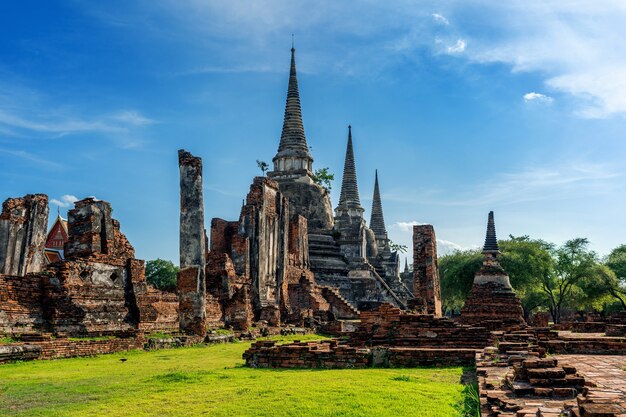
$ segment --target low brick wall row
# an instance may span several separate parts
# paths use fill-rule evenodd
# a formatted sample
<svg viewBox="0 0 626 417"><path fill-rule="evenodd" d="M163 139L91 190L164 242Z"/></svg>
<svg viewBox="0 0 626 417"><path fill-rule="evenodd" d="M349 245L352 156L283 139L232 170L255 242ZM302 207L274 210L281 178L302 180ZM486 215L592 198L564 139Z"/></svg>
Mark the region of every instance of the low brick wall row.
<svg viewBox="0 0 626 417"><path fill-rule="evenodd" d="M53 359L100 355L138 349L153 350L190 346L203 343L210 344L234 342L235 334L209 334L204 337L200 336L177 336L169 338L145 338L144 336L98 340L77 340L61 339L27 342L22 342L0 345L0 364L20 360Z"/></svg>
<svg viewBox="0 0 626 417"><path fill-rule="evenodd" d="M555 340L539 341L539 345L545 348L550 354L571 354L604 355L623 355L626 351L626 338L612 337L603 337L601 338L566 338Z"/></svg>
<svg viewBox="0 0 626 417"><path fill-rule="evenodd" d="M340 343L336 340L315 342L296 342L284 345L278 345L272 341L262 341L254 343L243 355L247 366L258 368L323 368L327 369L344 368L396 367L439 366L467 366L475 364L476 351L472 349L443 349L392 347L379 346L372 348L356 347Z"/></svg>

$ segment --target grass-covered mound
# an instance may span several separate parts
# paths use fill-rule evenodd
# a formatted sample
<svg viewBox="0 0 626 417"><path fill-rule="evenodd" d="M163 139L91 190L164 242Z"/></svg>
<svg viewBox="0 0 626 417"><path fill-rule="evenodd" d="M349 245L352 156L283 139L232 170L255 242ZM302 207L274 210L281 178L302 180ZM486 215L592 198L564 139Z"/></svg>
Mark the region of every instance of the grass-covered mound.
<svg viewBox="0 0 626 417"><path fill-rule="evenodd" d="M97 357L17 363L0 366L0 415L57 416L166 416L185 415L230 416L400 416L441 417L462 415L460 408L465 398L464 386L460 384L462 368L424 369L308 370L281 370L251 369L243 367L242 353L250 346L248 342L147 352L135 351ZM298 336L284 339L313 340L320 336Z"/></svg>

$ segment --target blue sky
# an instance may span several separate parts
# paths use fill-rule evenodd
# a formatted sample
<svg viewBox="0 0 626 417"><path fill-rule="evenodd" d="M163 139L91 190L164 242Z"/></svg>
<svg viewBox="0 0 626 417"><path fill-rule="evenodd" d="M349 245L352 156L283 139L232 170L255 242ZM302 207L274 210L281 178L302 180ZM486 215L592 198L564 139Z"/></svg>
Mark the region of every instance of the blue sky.
<svg viewBox="0 0 626 417"><path fill-rule="evenodd" d="M393 241L410 245L412 223L433 223L442 250L481 245L488 211L494 209L499 237L524 234L558 243L577 236L588 237L600 255L626 241L625 190L626 118L626 54L622 45L626 35L626 5L620 1L364 1L214 1L208 0L120 1L23 1L0 4L0 199L38 192L47 193L64 214L71 199L92 196L109 201L140 258L178 260L178 175L176 151L182 147L204 158L205 216L235 219L253 176L259 174L255 159L271 161L278 147L288 78L291 33L295 34L297 65L306 134L317 168L328 167L337 175L331 198L337 204L348 124L352 124L360 193L369 220L374 170L378 168L386 222Z"/></svg>

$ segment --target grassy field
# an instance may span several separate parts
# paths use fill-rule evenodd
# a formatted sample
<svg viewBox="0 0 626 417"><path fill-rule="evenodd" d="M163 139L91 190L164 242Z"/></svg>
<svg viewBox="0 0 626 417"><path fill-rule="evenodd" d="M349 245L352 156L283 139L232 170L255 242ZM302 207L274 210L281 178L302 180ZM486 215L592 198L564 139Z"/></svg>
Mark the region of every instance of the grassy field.
<svg viewBox="0 0 626 417"><path fill-rule="evenodd" d="M424 369L312 370L261 370L242 367L241 355L250 343L229 344L175 349L150 352L134 351L96 357L17 363L0 366L0 415L41 416L162 416L189 415L225 416L399 416L442 417L463 415L463 403L467 396L460 382L462 368Z"/></svg>

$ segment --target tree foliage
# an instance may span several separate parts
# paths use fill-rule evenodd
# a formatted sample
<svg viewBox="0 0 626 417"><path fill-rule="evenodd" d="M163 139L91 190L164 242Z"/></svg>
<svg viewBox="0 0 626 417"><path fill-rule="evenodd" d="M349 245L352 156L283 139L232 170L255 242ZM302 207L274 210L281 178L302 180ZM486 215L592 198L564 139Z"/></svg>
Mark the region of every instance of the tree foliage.
<svg viewBox="0 0 626 417"><path fill-rule="evenodd" d="M148 283L154 285L156 288L167 291L173 291L176 289L177 275L179 271L179 267L175 266L171 261L160 259L146 261L146 279Z"/></svg>
<svg viewBox="0 0 626 417"><path fill-rule="evenodd" d="M623 310L626 310L626 245L621 245L613 250L608 256L605 262L605 264L612 274L608 273L608 272L604 274L604 281L606 285L606 289L611 296L619 302Z"/></svg>
<svg viewBox="0 0 626 417"><path fill-rule="evenodd" d="M593 310L604 311L610 308L614 300L618 300L622 308L626 308L626 283L619 274L626 270L626 245L615 249L607 259L605 265L600 264L596 254L588 248L589 242L583 238L573 239L558 247L542 240L534 240L526 236L517 237L511 236L507 240L499 241L501 252L500 263L509 276L513 287L521 300L526 316L538 309L549 311L554 321L559 323L564 311L572 312ZM479 250L465 250L444 256L439 259L439 266L443 304L448 311L460 311L471 288L475 273L479 270L482 262L482 256Z"/></svg>
<svg viewBox="0 0 626 417"><path fill-rule="evenodd" d="M334 174L330 173L329 168L325 167L317 169L314 173L313 178L314 182L326 189L329 193L332 188L332 181L334 181Z"/></svg>

